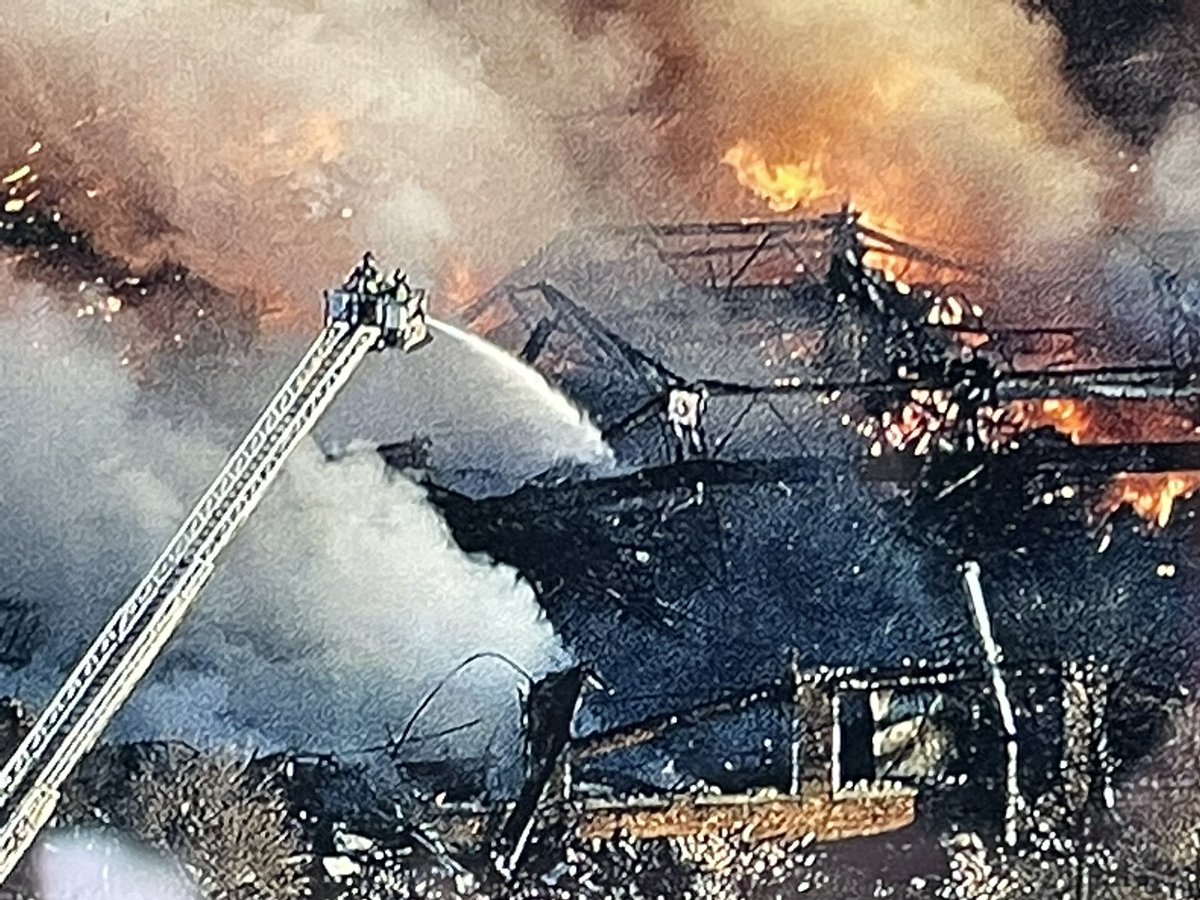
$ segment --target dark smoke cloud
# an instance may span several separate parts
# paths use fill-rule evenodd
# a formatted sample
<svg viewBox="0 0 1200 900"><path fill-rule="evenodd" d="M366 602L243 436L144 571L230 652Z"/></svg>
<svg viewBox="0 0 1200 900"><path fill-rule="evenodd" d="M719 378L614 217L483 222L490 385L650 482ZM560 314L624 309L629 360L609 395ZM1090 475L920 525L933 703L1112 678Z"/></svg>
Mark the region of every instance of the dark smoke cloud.
<svg viewBox="0 0 1200 900"><path fill-rule="evenodd" d="M1080 100L1119 131L1143 147L1153 142L1166 124L1176 102L1197 98L1197 76L1200 72L1200 32L1196 30L1198 5L1185 0L1030 0L1029 9L1048 15L1063 34L1064 53L1063 68L1068 81L1077 92Z"/></svg>

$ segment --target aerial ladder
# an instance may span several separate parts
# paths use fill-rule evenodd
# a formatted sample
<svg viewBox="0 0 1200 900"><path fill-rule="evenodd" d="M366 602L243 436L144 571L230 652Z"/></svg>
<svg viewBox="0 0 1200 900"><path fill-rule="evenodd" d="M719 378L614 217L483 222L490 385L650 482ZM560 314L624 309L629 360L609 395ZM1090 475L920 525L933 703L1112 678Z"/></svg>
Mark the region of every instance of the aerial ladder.
<svg viewBox="0 0 1200 900"><path fill-rule="evenodd" d="M287 460L369 352L397 346L408 351L428 340L425 292L412 289L398 269L384 279L368 253L341 288L325 292L325 326L136 588L106 624L0 771L0 885L8 878L53 815L64 783L89 751L169 641L213 573L216 560L269 489Z"/></svg>

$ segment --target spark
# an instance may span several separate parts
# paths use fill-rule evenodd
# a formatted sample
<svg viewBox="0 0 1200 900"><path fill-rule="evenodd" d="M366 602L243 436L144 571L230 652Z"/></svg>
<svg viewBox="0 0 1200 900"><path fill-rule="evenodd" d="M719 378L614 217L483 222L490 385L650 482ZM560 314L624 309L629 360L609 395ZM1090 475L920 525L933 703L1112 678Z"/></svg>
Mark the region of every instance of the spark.
<svg viewBox="0 0 1200 900"><path fill-rule="evenodd" d="M0 181L0 183L7 184L15 184L23 179L31 173L31 168L27 163L12 172Z"/></svg>

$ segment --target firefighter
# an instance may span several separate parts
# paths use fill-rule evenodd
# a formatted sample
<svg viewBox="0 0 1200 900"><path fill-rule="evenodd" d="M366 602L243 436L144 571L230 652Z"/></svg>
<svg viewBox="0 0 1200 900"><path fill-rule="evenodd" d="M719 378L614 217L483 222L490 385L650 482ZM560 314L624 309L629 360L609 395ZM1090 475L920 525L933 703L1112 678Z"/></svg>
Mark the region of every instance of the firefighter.
<svg viewBox="0 0 1200 900"><path fill-rule="evenodd" d="M367 251L359 264L352 272L343 286L345 290L357 293L370 293L378 290L378 281L379 273L374 261L372 253Z"/></svg>
<svg viewBox="0 0 1200 900"><path fill-rule="evenodd" d="M399 297L401 289L407 289L406 276L400 268L395 268L392 273L386 287L388 291Z"/></svg>

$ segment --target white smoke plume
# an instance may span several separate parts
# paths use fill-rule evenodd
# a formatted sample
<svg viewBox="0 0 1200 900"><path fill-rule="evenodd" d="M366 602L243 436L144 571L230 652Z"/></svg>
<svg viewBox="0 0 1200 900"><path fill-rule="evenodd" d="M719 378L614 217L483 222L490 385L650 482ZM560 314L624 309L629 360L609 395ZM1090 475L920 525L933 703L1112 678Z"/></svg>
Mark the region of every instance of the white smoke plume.
<svg viewBox="0 0 1200 900"><path fill-rule="evenodd" d="M107 835L80 835L56 836L39 844L34 852L33 868L38 895L43 900L198 900L199 892L189 884L178 866L145 850L139 850Z"/></svg>
<svg viewBox="0 0 1200 900"><path fill-rule="evenodd" d="M462 554L419 488L386 470L374 454L355 454L332 464L311 444L302 447L226 556L191 621L119 721L126 737L180 737L198 743L245 740L259 746L343 749L383 741L387 724L399 727L433 684L465 658L481 651L500 652L535 674L561 662L564 656L530 589L513 571ZM47 308L41 314L5 314L0 345L0 453L6 461L0 525L0 587L37 613L39 628L31 662L4 677L4 690L41 702L154 557L219 466L235 437L192 422L167 421L150 411L125 371L85 340L86 331ZM481 718L485 723L471 732L485 741L498 721L515 722L514 696L520 681L503 666L483 661L454 679L417 732ZM519 447L523 436L504 421L504 401L493 401L493 465L503 465L505 441ZM276 386L270 377L249 370L240 391L265 398ZM37 289L3 286L17 307L37 306ZM393 404L420 403L419 397L397 395Z"/></svg>
<svg viewBox="0 0 1200 900"><path fill-rule="evenodd" d="M1197 141L1200 136L1200 109L1185 108L1178 111L1158 140L1149 160L1148 173L1151 189L1140 212L1146 221L1166 230L1196 230L1200 225L1200 189L1195 178L1196 167L1200 160L1200 148ZM1195 234L1192 249L1196 249Z"/></svg>
<svg viewBox="0 0 1200 900"><path fill-rule="evenodd" d="M430 344L402 358L393 353L370 358L335 406L317 426L322 443L335 450L354 440L383 444L416 434L430 438L432 461L442 480L469 492L497 492L515 488L559 460L576 460L603 469L613 460L599 430L582 411L547 383L540 373L481 337L438 323Z"/></svg>
<svg viewBox="0 0 1200 900"><path fill-rule="evenodd" d="M636 42L621 34L575 35L565 6L529 0L506 4L500 17L482 3L429 4L415 0L272 0L130 0L101 7L51 0L35 9L5 9L6 46L0 54L7 95L0 105L0 149L14 159L38 140L45 191L60 197L71 221L82 224L101 248L142 265L173 256L230 291L248 290L270 300L308 297L368 245L385 257L412 261L425 279L448 258L502 271L590 205L560 123L585 107L619 105L638 90L650 65Z"/></svg>

